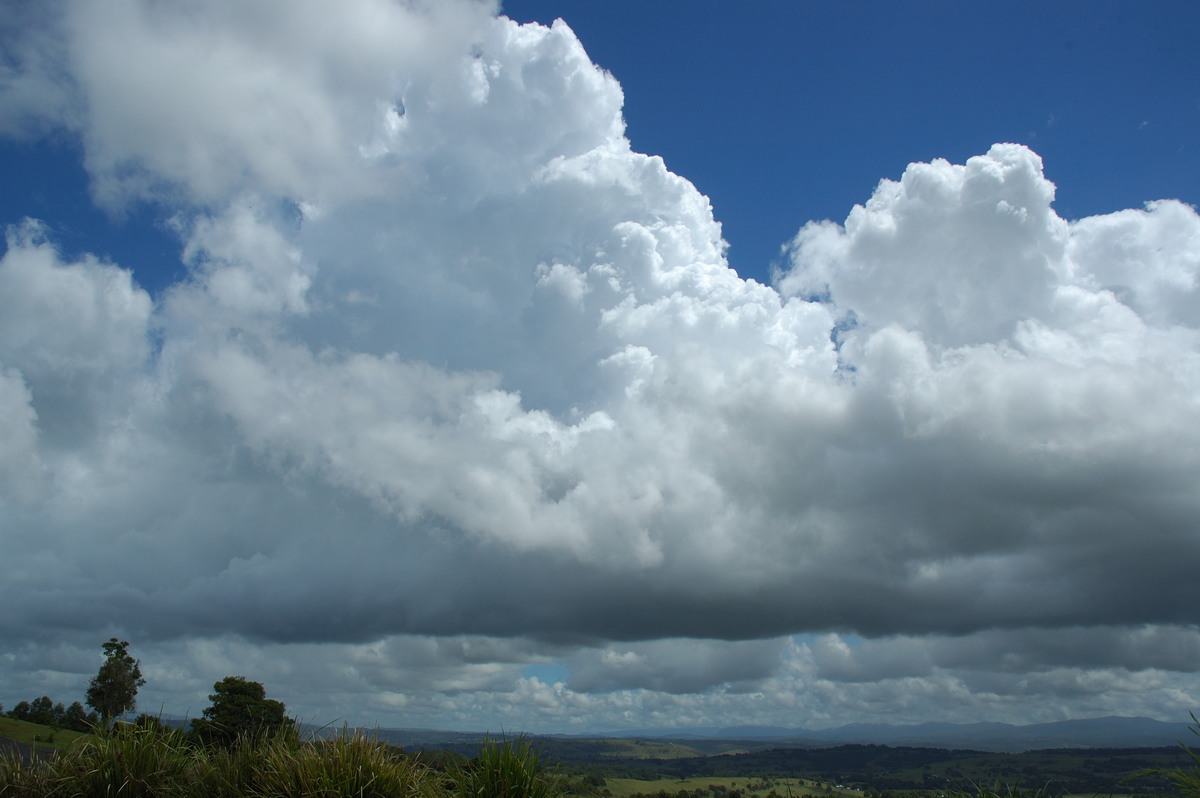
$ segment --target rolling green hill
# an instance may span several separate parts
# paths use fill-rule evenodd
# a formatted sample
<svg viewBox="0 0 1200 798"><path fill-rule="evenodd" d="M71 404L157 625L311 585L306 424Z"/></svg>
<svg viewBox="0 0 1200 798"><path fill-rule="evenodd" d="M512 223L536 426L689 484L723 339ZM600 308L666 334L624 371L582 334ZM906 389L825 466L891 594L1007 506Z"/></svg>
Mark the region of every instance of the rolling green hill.
<svg viewBox="0 0 1200 798"><path fill-rule="evenodd" d="M75 741L88 735L84 733L62 729L56 730L51 727L0 716L0 739L4 739L43 750L56 750L66 747Z"/></svg>

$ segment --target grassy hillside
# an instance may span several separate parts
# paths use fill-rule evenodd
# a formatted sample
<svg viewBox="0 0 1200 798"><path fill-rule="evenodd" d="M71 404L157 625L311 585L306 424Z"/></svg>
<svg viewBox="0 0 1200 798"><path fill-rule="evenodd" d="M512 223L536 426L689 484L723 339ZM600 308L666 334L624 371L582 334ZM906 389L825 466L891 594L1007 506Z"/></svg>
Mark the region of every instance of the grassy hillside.
<svg viewBox="0 0 1200 798"><path fill-rule="evenodd" d="M613 738L600 740L581 740L555 739L538 739L543 749L558 758L570 758L573 747L578 754L586 751L591 757L600 760L608 759L625 760L665 760L705 756L706 752L694 747L667 740L646 740Z"/></svg>
<svg viewBox="0 0 1200 798"><path fill-rule="evenodd" d="M531 748L521 740L485 746L474 760L465 761L448 771L437 771L379 741L349 732L329 739L304 739L292 728L271 736L243 737L228 744L198 744L178 731L125 725L108 734L93 735L39 763L22 762L20 758L0 756L0 797L41 798L48 796L124 796L128 798L277 798L281 796L321 796L341 798L559 798L555 779Z"/></svg>
<svg viewBox="0 0 1200 798"><path fill-rule="evenodd" d="M0 715L0 737L40 749L61 749L82 738L89 736L83 733L67 730L56 730L50 727L6 717Z"/></svg>
<svg viewBox="0 0 1200 798"><path fill-rule="evenodd" d="M766 798L770 796L799 798L812 792L831 798L863 798L860 791L836 787L805 779L777 779L753 777L714 777L710 776L678 779L639 780L635 779L607 779L605 786L612 798L631 798L638 795L660 795L664 793L674 796L683 791L693 794L706 791L716 798L737 792L744 798Z"/></svg>

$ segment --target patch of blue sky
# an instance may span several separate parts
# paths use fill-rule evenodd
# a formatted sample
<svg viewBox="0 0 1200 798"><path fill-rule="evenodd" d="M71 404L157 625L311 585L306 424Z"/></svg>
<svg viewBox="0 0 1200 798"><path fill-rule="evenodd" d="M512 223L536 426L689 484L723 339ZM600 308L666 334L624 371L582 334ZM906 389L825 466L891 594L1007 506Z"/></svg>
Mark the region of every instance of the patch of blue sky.
<svg viewBox="0 0 1200 798"><path fill-rule="evenodd" d="M536 664L526 666L521 669L521 677L527 679L536 678L543 683L547 684L566 683L570 674L569 669L563 664Z"/></svg>
<svg viewBox="0 0 1200 798"><path fill-rule="evenodd" d="M3 167L4 190L0 192L0 228L7 230L27 217L43 222L50 241L68 263L89 254L131 270L137 283L154 295L183 278L187 271L180 259L182 244L178 236L168 228L166 218L158 207L143 203L115 213L103 210L93 202L89 189L89 180L78 145L62 139L21 142L0 138L0 163Z"/></svg>

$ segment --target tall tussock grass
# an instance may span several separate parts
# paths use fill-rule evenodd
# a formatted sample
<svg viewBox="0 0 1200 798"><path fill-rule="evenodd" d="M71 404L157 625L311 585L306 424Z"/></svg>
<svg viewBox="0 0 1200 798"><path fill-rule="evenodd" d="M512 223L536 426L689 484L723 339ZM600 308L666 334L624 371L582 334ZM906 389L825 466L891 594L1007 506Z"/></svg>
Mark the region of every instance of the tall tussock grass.
<svg viewBox="0 0 1200 798"><path fill-rule="evenodd" d="M459 768L454 777L454 788L458 798L553 798L560 793L555 786L555 774L548 769L528 739L522 736L513 741L504 740L498 741L486 740L477 757Z"/></svg>
<svg viewBox="0 0 1200 798"><path fill-rule="evenodd" d="M85 740L52 758L28 762L12 754L0 759L0 798L296 798L312 796L320 798L552 798L558 794L542 761L523 738L514 743L486 743L478 758L448 773L435 772L415 759L368 736L344 731L330 739L303 740L293 731L266 738L247 738L228 748L198 745L181 732L164 729L128 727Z"/></svg>
<svg viewBox="0 0 1200 798"><path fill-rule="evenodd" d="M312 796L316 798L337 798L341 796L360 796L364 798L442 798L445 794L436 775L413 760L364 735L344 733L331 740L302 743L292 740L274 740L263 747L254 771L257 778L249 794L267 796Z"/></svg>

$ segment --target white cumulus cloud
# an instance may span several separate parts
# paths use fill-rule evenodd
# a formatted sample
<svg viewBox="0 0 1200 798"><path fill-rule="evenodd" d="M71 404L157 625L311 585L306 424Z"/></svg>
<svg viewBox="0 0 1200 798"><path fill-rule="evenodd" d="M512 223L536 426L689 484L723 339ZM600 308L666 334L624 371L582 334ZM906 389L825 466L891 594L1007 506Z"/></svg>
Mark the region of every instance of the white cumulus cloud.
<svg viewBox="0 0 1200 798"><path fill-rule="evenodd" d="M964 163L913 163L839 223L814 221L799 229L773 287L737 277L707 198L625 138L618 81L592 63L567 24L518 26L487 4L354 2L332 18L323 3L210 4L188 9L130 0L110 6L65 2L54 17L23 20L36 33L3 75L3 97L54 84L71 103L24 104L2 130L57 126L79 137L97 201L111 208L154 202L180 237L188 276L152 300L128 270L94 255L67 263L36 221L11 228L0 270L0 517L9 568L0 599L32 608L0 622L22 653L0 664L20 690L54 664L82 684L93 666L78 654L113 633L136 639L153 691L196 710L211 682L233 672L260 678L298 711L478 726L483 708L528 701L519 723L646 725L867 714L884 699L914 719L937 703L962 716L1027 698L1084 713L1119 695L1149 715L1168 711L1137 692L1156 679L1164 695L1188 695L1176 639L1194 637L1195 580L1200 371L1196 285L1200 216L1175 200L1073 222L1058 217L1039 156L1024 146L1002 143ZM558 682L524 670L548 663L568 671Z"/></svg>

